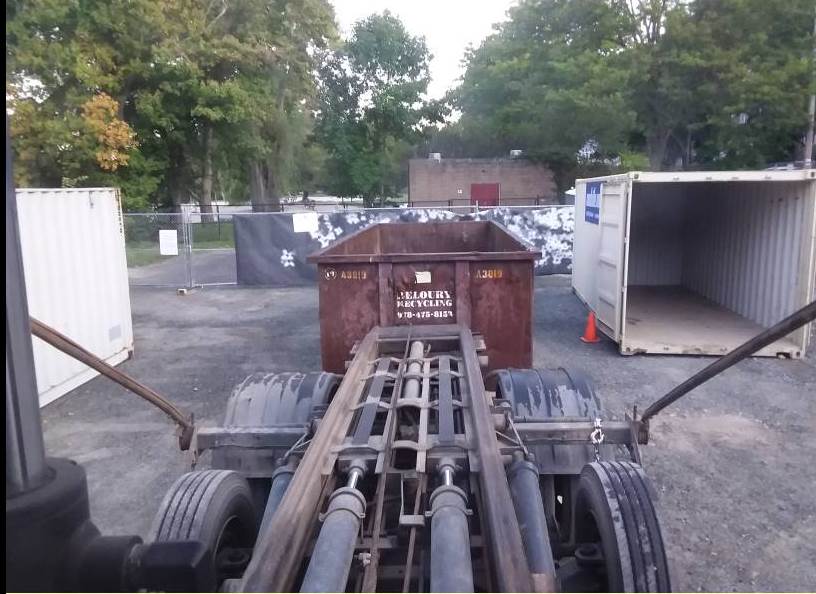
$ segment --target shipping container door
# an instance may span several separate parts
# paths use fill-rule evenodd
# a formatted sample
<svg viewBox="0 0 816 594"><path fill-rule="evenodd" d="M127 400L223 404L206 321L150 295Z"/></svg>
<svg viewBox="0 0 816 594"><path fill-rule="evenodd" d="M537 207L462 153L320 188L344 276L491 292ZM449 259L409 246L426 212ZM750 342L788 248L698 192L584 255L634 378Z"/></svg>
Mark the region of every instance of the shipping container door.
<svg viewBox="0 0 816 594"><path fill-rule="evenodd" d="M471 204L482 206L497 206L499 202L500 188L498 183L473 183L471 186Z"/></svg>
<svg viewBox="0 0 816 594"><path fill-rule="evenodd" d="M134 348L124 233L119 192L113 188L18 189L17 202L21 245L29 313L33 317L63 332L111 365L115 365L127 359ZM39 339L33 339L32 344L40 406L44 406L98 375L97 371L59 351Z"/></svg>
<svg viewBox="0 0 816 594"><path fill-rule="evenodd" d="M625 250L626 216L628 208L628 181L602 182L600 190L599 221L600 235L597 270L597 301L596 314L601 330L615 340L619 340L621 334L625 264Z"/></svg>

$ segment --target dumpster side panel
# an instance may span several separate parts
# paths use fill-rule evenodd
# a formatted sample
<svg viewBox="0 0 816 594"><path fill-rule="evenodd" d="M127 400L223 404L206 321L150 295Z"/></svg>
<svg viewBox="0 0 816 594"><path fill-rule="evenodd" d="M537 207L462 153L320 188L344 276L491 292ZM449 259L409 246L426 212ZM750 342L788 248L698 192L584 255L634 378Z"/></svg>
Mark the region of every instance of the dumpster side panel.
<svg viewBox="0 0 816 594"><path fill-rule="evenodd" d="M355 342L362 339L379 321L379 293L377 264L322 264L318 266L319 282L319 311L321 331L321 354L323 370L341 374L345 373L345 363L350 357L351 350Z"/></svg>
<svg viewBox="0 0 816 594"><path fill-rule="evenodd" d="M490 370L511 367L532 367L532 327L533 263L529 261L488 261L470 263L470 292L472 328L484 336Z"/></svg>

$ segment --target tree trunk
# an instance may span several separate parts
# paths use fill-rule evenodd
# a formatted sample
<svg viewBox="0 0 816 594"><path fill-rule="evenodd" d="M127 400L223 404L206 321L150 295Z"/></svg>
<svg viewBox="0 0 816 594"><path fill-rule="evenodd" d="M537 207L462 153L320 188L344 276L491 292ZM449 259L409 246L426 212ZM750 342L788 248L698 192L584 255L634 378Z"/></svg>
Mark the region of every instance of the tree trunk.
<svg viewBox="0 0 816 594"><path fill-rule="evenodd" d="M255 161L250 164L249 177L252 208L254 212L277 212L281 210L280 203L280 199L275 185L276 181L267 162Z"/></svg>
<svg viewBox="0 0 816 594"><path fill-rule="evenodd" d="M659 171L663 169L665 159L667 144L671 132L664 130L656 130L647 135L647 151L651 170L655 171Z"/></svg>
<svg viewBox="0 0 816 594"><path fill-rule="evenodd" d="M266 187L266 177L264 163L257 161L250 162L249 173L250 201L251 201L253 212L263 212L266 210L265 206L267 202Z"/></svg>
<svg viewBox="0 0 816 594"><path fill-rule="evenodd" d="M274 169L268 161L266 166L267 180L266 184L267 192L267 198L268 212L277 212L281 211L280 196L280 190L278 182L278 178L275 174Z"/></svg>
<svg viewBox="0 0 816 594"><path fill-rule="evenodd" d="M183 150L175 145L171 145L170 152L170 165L167 177L167 188L170 195L171 203L174 211L180 212L180 206L182 202L182 179L184 168L184 157Z"/></svg>
<svg viewBox="0 0 816 594"><path fill-rule="evenodd" d="M274 158L270 157L265 161L257 161L250 164L250 186L252 207L254 212L276 212L281 211L279 190L273 170ZM277 101L278 112L282 114L284 109L285 87L284 80L279 80L279 91ZM275 147L276 152L280 147Z"/></svg>
<svg viewBox="0 0 816 594"><path fill-rule="evenodd" d="M204 146L204 164L202 182L202 191L200 199L200 210L202 214L202 222L212 222L213 218L212 216L213 210L212 203L213 175L212 158L214 146L212 127L208 126L205 133Z"/></svg>
<svg viewBox="0 0 816 594"><path fill-rule="evenodd" d="M683 168L688 170L691 164L692 156L692 136L691 131L687 131L685 151L684 152L684 161Z"/></svg>

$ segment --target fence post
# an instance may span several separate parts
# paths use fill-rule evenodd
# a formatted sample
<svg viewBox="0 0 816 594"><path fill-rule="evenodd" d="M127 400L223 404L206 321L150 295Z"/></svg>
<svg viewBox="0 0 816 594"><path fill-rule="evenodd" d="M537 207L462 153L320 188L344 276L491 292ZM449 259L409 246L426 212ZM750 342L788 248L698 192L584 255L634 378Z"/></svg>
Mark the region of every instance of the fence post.
<svg viewBox="0 0 816 594"><path fill-rule="evenodd" d="M186 282L186 288L191 290L193 287L192 260L192 229L190 213L190 209L185 208L182 205L182 223L185 258Z"/></svg>

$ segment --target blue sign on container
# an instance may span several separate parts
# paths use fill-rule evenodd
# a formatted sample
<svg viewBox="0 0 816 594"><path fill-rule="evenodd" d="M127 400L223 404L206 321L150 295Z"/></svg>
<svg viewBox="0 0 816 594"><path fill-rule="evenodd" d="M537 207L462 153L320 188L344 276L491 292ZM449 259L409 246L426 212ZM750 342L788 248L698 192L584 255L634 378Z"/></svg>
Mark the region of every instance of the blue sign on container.
<svg viewBox="0 0 816 594"><path fill-rule="evenodd" d="M585 203L585 221L594 224L599 224L601 195L602 182L590 182L586 184Z"/></svg>

